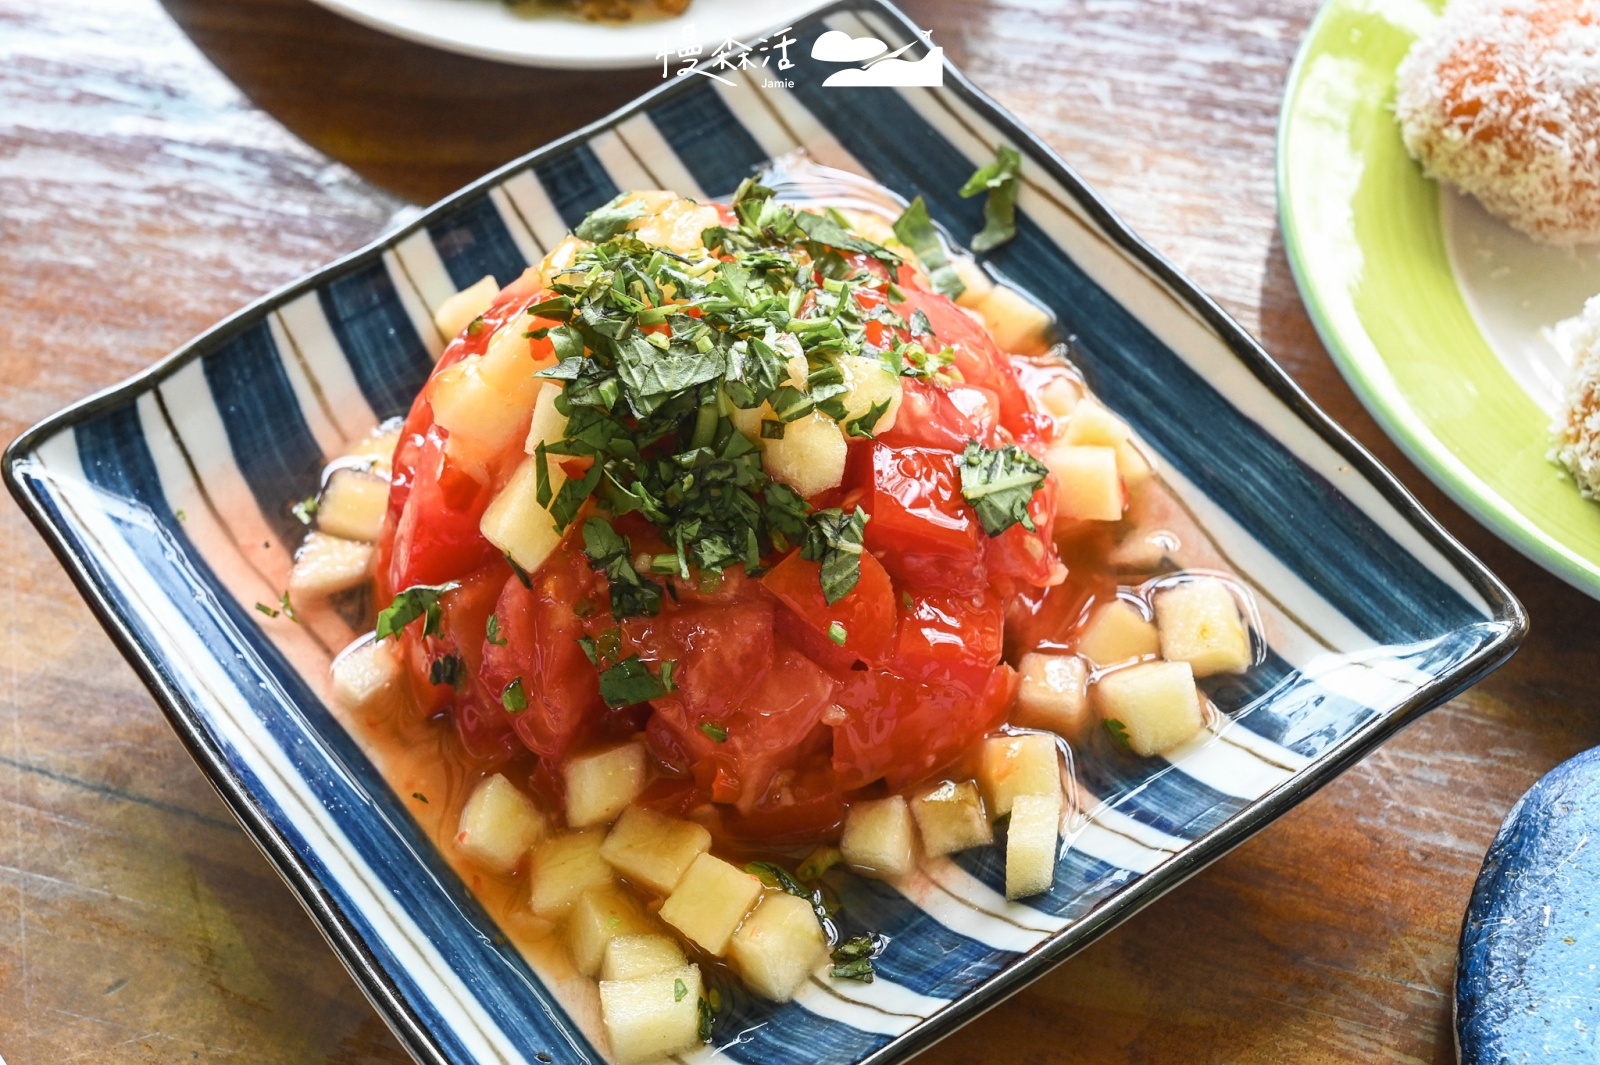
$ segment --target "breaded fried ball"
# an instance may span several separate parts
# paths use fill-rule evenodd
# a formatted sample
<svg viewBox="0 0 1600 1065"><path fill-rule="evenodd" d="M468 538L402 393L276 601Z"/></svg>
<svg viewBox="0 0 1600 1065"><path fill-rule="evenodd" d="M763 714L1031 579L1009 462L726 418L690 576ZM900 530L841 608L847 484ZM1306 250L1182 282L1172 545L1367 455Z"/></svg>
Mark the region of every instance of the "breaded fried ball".
<svg viewBox="0 0 1600 1065"><path fill-rule="evenodd" d="M1452 0L1442 17L1415 42L1398 69L1397 112L1406 146L1428 175L1473 195L1493 214L1544 243L1567 245L1600 241L1600 0Z"/></svg>
<svg viewBox="0 0 1600 1065"><path fill-rule="evenodd" d="M1563 415L1553 428L1554 441L1548 458L1567 468L1585 497L1600 497L1600 295L1588 300L1581 314L1556 325L1553 331L1556 344L1570 354L1572 361Z"/></svg>

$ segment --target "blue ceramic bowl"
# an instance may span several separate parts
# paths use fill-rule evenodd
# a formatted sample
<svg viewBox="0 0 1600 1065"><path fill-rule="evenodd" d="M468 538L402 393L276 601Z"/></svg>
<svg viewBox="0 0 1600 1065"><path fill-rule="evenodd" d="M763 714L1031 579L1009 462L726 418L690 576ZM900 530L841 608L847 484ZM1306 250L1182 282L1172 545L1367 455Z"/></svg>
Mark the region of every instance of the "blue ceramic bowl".
<svg viewBox="0 0 1600 1065"><path fill-rule="evenodd" d="M1512 653L1527 625L1521 606L1363 450L1320 412L1235 322L1127 230L1059 159L947 65L942 88L823 87L829 68L805 57L826 27L907 43L916 30L886 3L845 0L792 27L793 87L761 87L772 72L680 77L607 119L523 158L442 202L409 226L238 313L141 376L52 417L11 444L5 478L200 764L411 1052L422 1062L602 1062L590 1011L567 1007L503 939L328 707L327 666L349 630L269 621L252 606L277 600L300 529L287 507L314 489L323 460L381 419L405 412L442 346L430 309L487 273L509 281L593 208L627 187L668 187L688 195L725 195L765 160L803 146L821 162L867 174L907 198L921 193L935 218L959 236L981 229L982 199L962 200L955 191L1004 142L1024 154L1017 237L988 258L1047 304L1073 342L1093 387L1149 444L1217 564L1233 570L1257 598L1266 662L1249 676L1207 685L1225 719L1217 732L1170 759L1137 760L1092 742L1076 758L1079 811L1063 840L1053 890L1022 905L1004 901L1001 856L990 848L931 863L903 886L843 879L846 922L892 936L873 985L820 980L784 1007L732 998L719 1021L713 1053L760 1065L902 1061L1077 950L1277 817L1420 713L1477 681Z"/></svg>

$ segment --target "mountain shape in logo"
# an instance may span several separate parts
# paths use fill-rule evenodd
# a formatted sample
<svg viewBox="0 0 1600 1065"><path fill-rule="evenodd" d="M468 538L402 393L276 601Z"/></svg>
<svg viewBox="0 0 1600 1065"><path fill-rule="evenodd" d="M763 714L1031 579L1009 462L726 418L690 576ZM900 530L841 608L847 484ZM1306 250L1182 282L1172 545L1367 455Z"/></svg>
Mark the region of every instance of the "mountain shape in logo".
<svg viewBox="0 0 1600 1065"><path fill-rule="evenodd" d="M870 59L874 60L864 67L855 67L835 72L824 81L824 87L937 87L943 84L943 49L932 45L926 34L922 41L913 41L894 51L880 57L886 47L882 41L872 37L854 38L841 31L831 30L821 35L812 46L812 58L829 62L860 62ZM916 61L898 58L917 43L924 43L928 48L927 54Z"/></svg>
<svg viewBox="0 0 1600 1065"><path fill-rule="evenodd" d="M887 45L882 41L873 37L854 38L841 30L828 30L819 36L812 46L811 58L828 63L857 63L872 59L887 51Z"/></svg>

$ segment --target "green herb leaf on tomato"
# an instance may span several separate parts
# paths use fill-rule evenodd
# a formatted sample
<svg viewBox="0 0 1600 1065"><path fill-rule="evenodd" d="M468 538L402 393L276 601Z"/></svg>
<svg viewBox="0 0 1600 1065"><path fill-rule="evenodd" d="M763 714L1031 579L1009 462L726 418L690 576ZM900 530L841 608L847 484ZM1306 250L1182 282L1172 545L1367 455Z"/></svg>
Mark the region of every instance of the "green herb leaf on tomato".
<svg viewBox="0 0 1600 1065"><path fill-rule="evenodd" d="M727 741L729 734L728 730L723 726L710 722L702 722L699 726L699 730L714 742L719 744Z"/></svg>
<svg viewBox="0 0 1600 1065"><path fill-rule="evenodd" d="M665 695L668 690L658 675L650 671L648 665L636 655L632 655L601 671L599 675L599 688L602 699L611 707L616 708L634 705Z"/></svg>
<svg viewBox="0 0 1600 1065"><path fill-rule="evenodd" d="M491 612L486 623L486 639L489 644L496 646L506 646L507 642L506 638L503 634L497 614Z"/></svg>
<svg viewBox="0 0 1600 1065"><path fill-rule="evenodd" d="M528 700L522 677L516 677L501 691L501 702L504 709L509 713L520 713L528 707Z"/></svg>
<svg viewBox="0 0 1600 1065"><path fill-rule="evenodd" d="M965 293L965 287L946 253L944 245L928 214L925 202L919 194L893 224L895 235L915 253L927 273L935 291L953 300Z"/></svg>
<svg viewBox="0 0 1600 1065"><path fill-rule="evenodd" d="M442 612L439 602L441 596L460 587L459 582L452 581L437 585L414 585L398 593L389 606L380 611L376 619L375 638L380 641L396 634L419 618L424 618L423 635L434 635L438 633Z"/></svg>
<svg viewBox="0 0 1600 1065"><path fill-rule="evenodd" d="M623 232L631 222L643 216L647 211L646 205L639 200L623 203L629 194L623 193L601 207L591 211L573 232L579 239L596 242L605 241Z"/></svg>
<svg viewBox="0 0 1600 1065"><path fill-rule="evenodd" d="M1028 509L1034 494L1049 475L1048 468L1039 460L1013 443L997 448L985 448L974 441L968 443L959 460L962 495L975 510L986 533L991 537L998 536L1015 524L1020 524L1029 531L1036 531Z"/></svg>
<svg viewBox="0 0 1600 1065"><path fill-rule="evenodd" d="M826 602L832 606L854 589L860 578L860 558L863 548L865 525L869 517L859 506L847 515L840 507L816 512L807 525L801 557L821 564L820 581Z"/></svg>

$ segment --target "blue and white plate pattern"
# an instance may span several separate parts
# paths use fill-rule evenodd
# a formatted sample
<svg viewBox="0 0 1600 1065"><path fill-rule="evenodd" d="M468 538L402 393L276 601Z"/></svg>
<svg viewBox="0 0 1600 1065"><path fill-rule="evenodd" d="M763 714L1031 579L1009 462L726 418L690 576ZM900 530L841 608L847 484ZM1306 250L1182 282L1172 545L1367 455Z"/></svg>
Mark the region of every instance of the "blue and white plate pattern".
<svg viewBox="0 0 1600 1065"><path fill-rule="evenodd" d="M1221 717L1211 731L1164 759L1135 760L1096 740L1076 753L1076 805L1049 894L1008 904L998 848L932 861L900 885L841 877L845 934L869 928L891 936L872 985L816 978L794 1003L776 1007L731 994L706 1056L764 1065L902 1061L1090 941L1274 819L1415 716L1470 685L1510 655L1527 627L1520 605L1417 506L1392 477L1318 411L1235 323L1123 227L1056 157L947 66L944 88L822 88L826 69L802 59L790 87L763 87L760 71L734 75L731 87L697 75L678 79L610 118L514 163L445 201L401 231L242 311L140 377L57 415L17 440L6 455L5 477L214 784L323 928L337 952L412 1053L426 1063L604 1062L591 992L548 985L501 936L329 708L328 662L353 634L335 619L301 627L252 609L278 600L300 531L287 506L313 490L323 463L382 419L405 412L442 346L430 311L487 273L508 282L594 207L633 186L723 197L765 161L804 147L818 162L868 175L906 198L923 194L934 217L957 236L982 228L982 202L955 194L971 171L1008 143L1025 156L1016 238L986 259L1052 310L1096 390L1151 446L1215 567L1230 570L1255 594L1266 663L1248 676L1207 684ZM793 27L801 57L827 27L876 36L898 48L918 31L885 2L844 0Z"/></svg>

